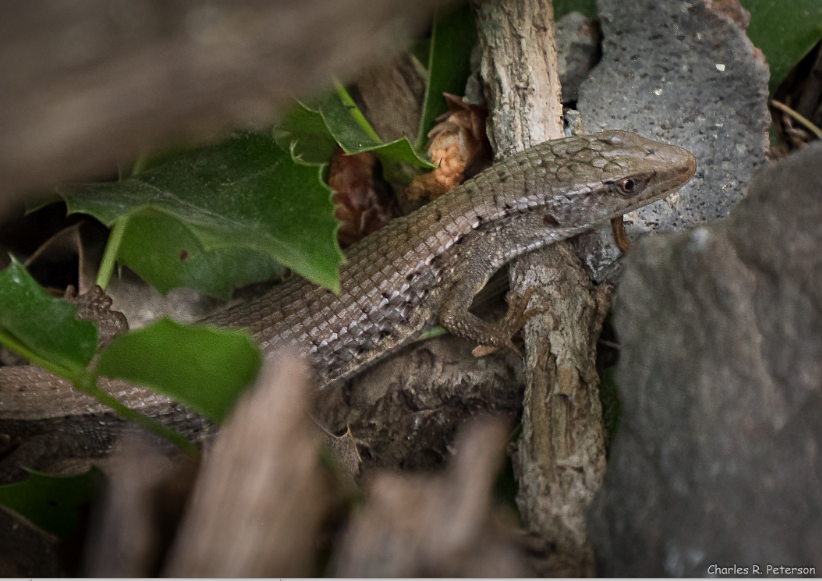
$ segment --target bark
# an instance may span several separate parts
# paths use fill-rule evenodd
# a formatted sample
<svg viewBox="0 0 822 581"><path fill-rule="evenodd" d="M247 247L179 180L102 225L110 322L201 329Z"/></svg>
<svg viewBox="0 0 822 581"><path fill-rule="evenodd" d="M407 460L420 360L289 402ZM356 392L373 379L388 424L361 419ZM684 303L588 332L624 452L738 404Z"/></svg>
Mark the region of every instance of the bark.
<svg viewBox="0 0 822 581"><path fill-rule="evenodd" d="M489 138L494 146L498 159L545 141L562 137L562 110L552 6L547 0L493 0L476 4L476 15L478 22L480 42L483 52L481 69L489 111Z"/></svg>
<svg viewBox="0 0 822 581"><path fill-rule="evenodd" d="M451 457L454 438L459 426L472 416L483 413L499 414L515 422L522 408L523 380L520 363L512 353L500 352L479 359L470 356L474 345L469 341L453 336L444 336L411 346L402 355L386 359L357 377L343 388L322 392L315 413L319 421L335 434L351 433L362 456L362 470L365 475L376 469L434 470L441 467Z"/></svg>
<svg viewBox="0 0 822 581"><path fill-rule="evenodd" d="M515 460L520 489L517 500L525 525L557 549L540 566L542 574L564 576L594 575L593 554L585 532L584 513L601 483L605 462L604 440L595 361L595 346L608 305L608 293L595 288L569 243L559 243L520 259L512 267L511 292L522 293L528 285L538 289L530 305L546 308L543 314L534 318L525 326L526 354L526 388L522 435ZM556 62L552 2L532 0L521 1L497 0L476 5L483 54L482 69L493 127L490 132L500 157L546 140L562 137L560 90Z"/></svg>

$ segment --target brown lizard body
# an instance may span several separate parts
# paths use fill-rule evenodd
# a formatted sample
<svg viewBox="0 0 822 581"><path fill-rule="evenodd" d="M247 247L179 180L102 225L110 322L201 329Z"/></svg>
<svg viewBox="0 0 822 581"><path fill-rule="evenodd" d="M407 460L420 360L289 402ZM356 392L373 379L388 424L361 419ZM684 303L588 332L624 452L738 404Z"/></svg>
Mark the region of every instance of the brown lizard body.
<svg viewBox="0 0 822 581"><path fill-rule="evenodd" d="M547 142L507 158L437 200L406 217L400 218L351 247L341 271L341 291L338 295L296 277L250 302L214 315L203 322L248 329L267 354L284 345L296 345L317 373L321 387L332 387L407 344L438 323L451 332L487 346L504 347L522 322L522 301L512 301L507 317L492 326L468 312L473 298L497 269L517 256L590 229L661 198L688 182L695 169L694 156L680 148L653 142L631 133L613 131ZM0 433L18 437L24 432L45 430L46 420L63 424L71 419L108 413L106 408L88 396L74 391L68 383L36 367L0 368ZM101 381L101 386L125 404L173 425L197 423L199 418L163 396L121 381Z"/></svg>

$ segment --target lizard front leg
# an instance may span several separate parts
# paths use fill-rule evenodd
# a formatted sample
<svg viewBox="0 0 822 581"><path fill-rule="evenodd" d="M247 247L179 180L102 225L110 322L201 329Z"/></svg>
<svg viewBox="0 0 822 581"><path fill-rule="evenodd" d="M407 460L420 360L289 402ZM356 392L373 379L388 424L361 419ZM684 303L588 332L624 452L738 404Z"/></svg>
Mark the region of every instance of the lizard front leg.
<svg viewBox="0 0 822 581"><path fill-rule="evenodd" d="M483 346L494 349L508 347L519 353L511 339L529 318L541 312L540 308L527 308L533 291L529 289L522 295L509 293L507 300L509 307L505 316L495 323L487 323L469 311L474 297L484 286L492 275L512 258L577 233L552 227L546 224L541 216L525 214L510 217L504 228L497 228L478 237L458 257L453 276L453 283L444 298L439 310L439 323L451 333L471 340Z"/></svg>
<svg viewBox="0 0 822 581"><path fill-rule="evenodd" d="M453 334L472 340L487 350L475 351L475 355L486 355L500 348L507 347L522 356L521 350L512 342L513 335L533 316L541 312L540 308L528 309L528 305L534 289L527 289L524 295L509 293L506 299L508 303L508 310L502 318L493 323L488 323L461 307L461 301L444 303L440 316L440 324Z"/></svg>

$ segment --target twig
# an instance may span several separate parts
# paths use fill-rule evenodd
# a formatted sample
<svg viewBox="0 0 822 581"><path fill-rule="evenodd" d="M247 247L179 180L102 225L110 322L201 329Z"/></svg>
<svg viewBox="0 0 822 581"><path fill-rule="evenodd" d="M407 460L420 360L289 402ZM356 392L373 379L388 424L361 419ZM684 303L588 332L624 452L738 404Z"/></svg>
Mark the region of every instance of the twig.
<svg viewBox="0 0 822 581"><path fill-rule="evenodd" d="M793 118L813 133L815 134L818 139L822 140L822 131L814 124L809 120L797 112L786 105L773 99L770 104L779 109Z"/></svg>

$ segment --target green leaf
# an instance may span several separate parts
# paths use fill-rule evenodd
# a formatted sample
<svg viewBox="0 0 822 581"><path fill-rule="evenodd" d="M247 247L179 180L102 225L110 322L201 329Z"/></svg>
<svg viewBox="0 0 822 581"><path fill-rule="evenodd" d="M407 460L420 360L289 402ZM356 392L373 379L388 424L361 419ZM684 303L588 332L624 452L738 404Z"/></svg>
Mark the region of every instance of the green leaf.
<svg viewBox="0 0 822 581"><path fill-rule="evenodd" d="M305 163L328 163L339 145L347 155L369 151L375 154L385 166L397 163L409 163L417 167L433 169L435 166L417 154L405 137L386 144L380 142L378 138L352 116L352 104L346 105L338 93L329 93L304 104L298 103L274 132L275 139L285 151L291 151L296 159Z"/></svg>
<svg viewBox="0 0 822 581"><path fill-rule="evenodd" d="M381 144L375 135L362 127L352 116L337 92L329 92L306 103L306 108L320 114L331 136L347 154L351 154L370 150Z"/></svg>
<svg viewBox="0 0 822 581"><path fill-rule="evenodd" d="M125 236L118 253L119 259L139 274L147 272L153 273L155 286L163 293L179 287L197 288L198 280L208 280L212 284L215 296L221 288L230 290L238 281L254 281L282 275L282 268L267 255L244 247L216 247L212 250L207 249L195 233L177 218L161 210L148 207L132 214L128 223ZM206 236L208 228L202 228L200 234ZM219 236L219 231L207 235ZM220 293L221 298L231 298Z"/></svg>
<svg viewBox="0 0 822 581"><path fill-rule="evenodd" d="M769 64L771 73L769 87L772 94L792 67L822 38L822 4L817 0L794 0L787 2L780 0L741 0L742 6L751 13L751 21L746 33L754 45L762 50Z"/></svg>
<svg viewBox="0 0 822 581"><path fill-rule="evenodd" d="M588 20L593 20L598 17L596 0L553 0L555 21L570 12L574 11L582 13Z"/></svg>
<svg viewBox="0 0 822 581"><path fill-rule="evenodd" d="M371 148L367 148L362 151L372 151L382 162L384 166L389 162L395 162L407 163L427 169L436 169L436 165L420 157L414 150L407 138L404 137L397 140L390 142Z"/></svg>
<svg viewBox="0 0 822 581"><path fill-rule="evenodd" d="M22 482L0 486L0 503L16 512L41 529L59 537L68 535L80 523L80 508L90 503L101 480L104 476L101 471L94 467L86 473L74 476L53 476L31 471L28 479Z"/></svg>
<svg viewBox="0 0 822 581"><path fill-rule="evenodd" d="M428 66L429 76L416 146L418 151L424 148L427 138L427 134L433 126L437 117L447 111L447 106L443 96L444 92L460 95L464 94L466 82L470 73L470 54L477 41L476 25L469 6L465 6L441 18L437 18L433 29L429 51L429 61Z"/></svg>
<svg viewBox="0 0 822 581"><path fill-rule="evenodd" d="M128 408L96 385L94 376L87 368L97 348L97 329L95 324L89 321L78 321L74 318L78 308L63 300L50 297L17 262L13 263L0 274L0 342L26 358L32 363L72 382L77 390L90 395L125 418L174 443L192 455L198 453L195 446L169 428Z"/></svg>
<svg viewBox="0 0 822 581"><path fill-rule="evenodd" d="M337 149L338 145L328 129L322 116L319 112L311 110L301 103L297 102L274 130L274 140L287 152L291 152L295 160L308 164L324 164L330 162Z"/></svg>
<svg viewBox="0 0 822 581"><path fill-rule="evenodd" d="M90 321L76 321L77 307L64 300L50 297L18 262L14 261L0 273L0 341L20 354L36 361L41 359L68 370L68 376L72 376L87 367L97 348L97 327Z"/></svg>
<svg viewBox="0 0 822 581"><path fill-rule="evenodd" d="M216 423L221 423L242 392L254 379L262 363L262 355L259 348L246 332L202 326L184 326L165 318L145 328L117 338L101 355L95 371L101 375L148 386L182 403Z"/></svg>
<svg viewBox="0 0 822 581"><path fill-rule="evenodd" d="M339 288L338 267L345 260L336 241L336 223L330 189L322 183L318 168L295 163L268 135L246 134L217 145L183 153L173 161L120 182L90 185L63 192L70 212L88 213L109 226L122 216L127 219L118 259L164 293L181 284L221 298L229 298L233 286L241 286L269 278L280 262L314 282L338 293Z"/></svg>
<svg viewBox="0 0 822 581"><path fill-rule="evenodd" d="M343 84L335 78L334 85L342 108L338 108L340 117L345 118L345 111L365 133L366 137L379 145L382 141L363 115Z"/></svg>

